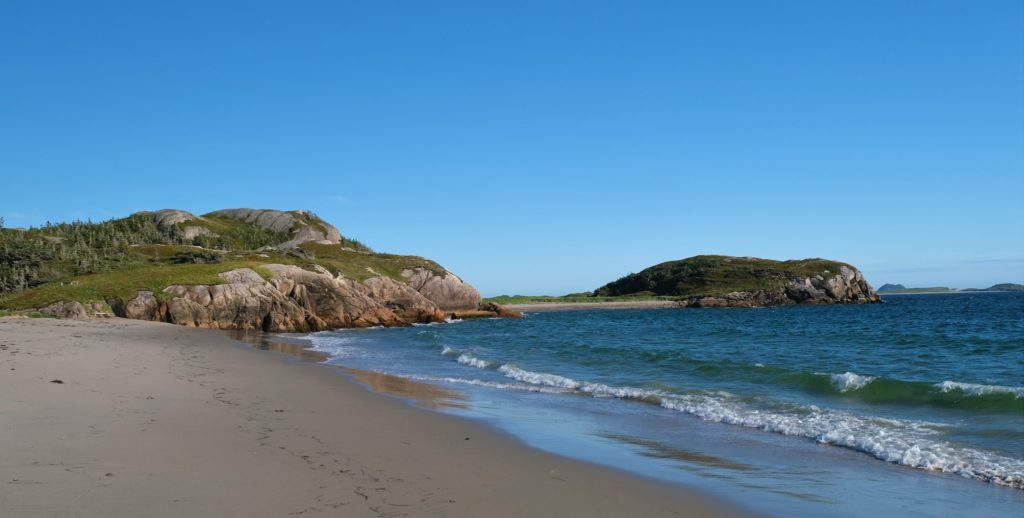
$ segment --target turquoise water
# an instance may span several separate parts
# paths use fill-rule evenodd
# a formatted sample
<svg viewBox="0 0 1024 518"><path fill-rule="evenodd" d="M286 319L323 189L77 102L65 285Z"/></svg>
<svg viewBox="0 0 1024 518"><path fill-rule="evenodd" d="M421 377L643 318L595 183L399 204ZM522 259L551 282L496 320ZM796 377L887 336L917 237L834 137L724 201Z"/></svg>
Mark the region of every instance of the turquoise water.
<svg viewBox="0 0 1024 518"><path fill-rule="evenodd" d="M328 362L445 386L465 394L470 407L453 411L487 421L540 448L699 488L773 515L925 515L940 516L1019 515L1024 507L1024 294L979 294L891 296L881 305L708 310L690 309L592 310L527 314L525 319L490 319L396 329L350 330L311 334L314 348L332 355Z"/></svg>

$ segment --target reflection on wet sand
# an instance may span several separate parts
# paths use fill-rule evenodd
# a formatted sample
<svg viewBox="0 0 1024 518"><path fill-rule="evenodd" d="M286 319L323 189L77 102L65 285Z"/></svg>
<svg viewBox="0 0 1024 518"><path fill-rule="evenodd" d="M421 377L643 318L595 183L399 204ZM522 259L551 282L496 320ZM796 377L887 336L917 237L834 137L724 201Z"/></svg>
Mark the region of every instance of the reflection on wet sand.
<svg viewBox="0 0 1024 518"><path fill-rule="evenodd" d="M466 397L460 393L437 386L416 382L403 378L377 372L345 368L345 370L352 375L354 379L366 385L373 390L378 392L410 399L419 405L429 408L467 408Z"/></svg>
<svg viewBox="0 0 1024 518"><path fill-rule="evenodd" d="M642 448L640 454L649 457L679 461L678 468L701 473L704 476L730 481L742 487L768 491L808 501L823 503L835 503L835 500L814 494L777 488L772 481L781 476L801 476L799 472L780 473L776 472L764 472L758 467L728 460L724 458L676 446L671 446L657 441L621 434L606 433L599 436ZM768 480L763 484L761 480Z"/></svg>
<svg viewBox="0 0 1024 518"><path fill-rule="evenodd" d="M641 454L649 457L679 460L699 466L709 467L741 472L751 472L758 471L756 467L732 461L716 456L700 452L689 450L676 446L671 446L657 441L621 434L605 433L600 436L643 448Z"/></svg>
<svg viewBox="0 0 1024 518"><path fill-rule="evenodd" d="M303 340L286 338L255 331L225 331L232 339L246 343L258 349L284 353L298 357L302 359L317 362L322 362L327 360L330 356L321 352L308 349L309 343Z"/></svg>
<svg viewBox="0 0 1024 518"><path fill-rule="evenodd" d="M460 393L440 387L377 372L360 370L342 367L342 369L357 381L378 392L409 399L421 406L428 408L467 408L466 397ZM305 340L253 331L227 331L228 335L233 339L247 344L258 349L286 353L308 361L324 362L330 358L328 354L308 349L309 343Z"/></svg>

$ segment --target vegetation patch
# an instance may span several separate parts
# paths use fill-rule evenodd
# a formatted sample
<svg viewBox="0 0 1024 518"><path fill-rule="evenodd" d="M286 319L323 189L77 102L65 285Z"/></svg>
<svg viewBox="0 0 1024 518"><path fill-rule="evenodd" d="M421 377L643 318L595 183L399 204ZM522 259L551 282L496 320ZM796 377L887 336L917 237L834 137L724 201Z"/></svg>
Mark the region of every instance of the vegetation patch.
<svg viewBox="0 0 1024 518"><path fill-rule="evenodd" d="M346 277L361 281L378 276L385 276L401 282L406 280L401 274L402 270L413 269L419 267L427 269L437 275L444 275L446 270L435 262L421 257L374 253L369 253L346 250L343 246L312 243L304 243L298 248L311 254L310 260L328 269L331 273L336 275L340 273Z"/></svg>
<svg viewBox="0 0 1024 518"><path fill-rule="evenodd" d="M656 265L634 274L630 274L595 290L595 295L620 297L626 295L648 294L659 296L690 297L721 296L731 292L768 290L783 287L794 278L821 276L826 279L838 274L844 263L822 259L812 259L780 261L746 257L736 257L705 255Z"/></svg>
<svg viewBox="0 0 1024 518"><path fill-rule="evenodd" d="M216 235L201 235L193 238L192 244L206 248L226 250L253 250L286 242L291 238L290 234L285 232L277 232L254 225L241 220L212 215L206 215L199 219L191 220L179 223L175 226L182 231L186 227L202 227Z"/></svg>
<svg viewBox="0 0 1024 518"><path fill-rule="evenodd" d="M75 277L69 280L49 283L31 290L10 294L0 298L0 307L10 310L19 310L42 307L57 301L77 301L83 303L116 299L127 300L135 297L138 291L152 291L158 299L165 299L163 289L171 285L215 285L224 283L218 274L238 268L251 268L265 278L269 278L273 273L261 266L263 261L235 261L216 264L153 265L112 272L107 272Z"/></svg>

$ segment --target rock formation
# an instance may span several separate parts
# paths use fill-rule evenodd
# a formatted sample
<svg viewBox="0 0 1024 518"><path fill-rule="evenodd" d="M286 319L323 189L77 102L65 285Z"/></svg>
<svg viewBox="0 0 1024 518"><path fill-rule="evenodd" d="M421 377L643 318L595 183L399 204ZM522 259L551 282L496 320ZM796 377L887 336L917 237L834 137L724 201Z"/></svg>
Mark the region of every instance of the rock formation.
<svg viewBox="0 0 1024 518"><path fill-rule="evenodd" d="M58 301L39 309L39 313L55 318L83 319L88 317L89 315L84 306L80 303L76 301L68 302Z"/></svg>
<svg viewBox="0 0 1024 518"><path fill-rule="evenodd" d="M423 293L410 284L403 284L386 277L373 277L362 282L340 276L336 277L325 271L312 271L290 265L269 264L262 266L273 274L267 280L251 269L237 269L219 274L224 284L206 285L172 285L164 289L162 300L150 291L140 291L133 299L109 301L115 315L127 318L167 322L194 327L281 332L304 332L340 328L407 325L442 321L463 309L482 310L492 315L515 316L503 308L482 308L478 294L471 308L469 294L477 292L453 275L442 277L411 272L424 281L423 286L434 287Z"/></svg>
<svg viewBox="0 0 1024 518"><path fill-rule="evenodd" d="M480 306L481 297L477 290L452 273L446 271L444 275L438 275L426 268L404 269L402 275L411 287L446 311L473 310Z"/></svg>
<svg viewBox="0 0 1024 518"><path fill-rule="evenodd" d="M232 219L241 220L267 230L289 234L292 238L276 247L281 248L294 248L303 243L310 242L325 244L336 244L341 242L341 234L337 228L315 217L304 211L282 211L276 210L240 208L242 209L227 209L215 211L208 215Z"/></svg>
<svg viewBox="0 0 1024 518"><path fill-rule="evenodd" d="M202 219L189 212L176 209L163 209L150 213L153 219L159 226L166 227L171 227L188 222ZM216 236L216 234L204 226L190 225L179 225L184 239L193 239L199 236Z"/></svg>

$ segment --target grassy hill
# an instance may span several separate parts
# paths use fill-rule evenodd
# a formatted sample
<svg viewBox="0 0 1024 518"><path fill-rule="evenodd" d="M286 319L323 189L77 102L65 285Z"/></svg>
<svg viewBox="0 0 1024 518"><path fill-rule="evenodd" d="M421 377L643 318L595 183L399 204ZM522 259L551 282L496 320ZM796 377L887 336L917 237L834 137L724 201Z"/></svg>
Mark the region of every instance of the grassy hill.
<svg viewBox="0 0 1024 518"><path fill-rule="evenodd" d="M153 291L160 298L164 287L174 284L219 284L223 282L216 274L247 266L265 276L270 276L260 265L270 263L288 264L308 268L318 265L336 275L340 273L360 281L373 276L385 276L401 281L402 269L421 267L440 273L445 270L435 262L419 257L376 253L358 241L342 236L334 243L309 241L285 249L278 246L294 238L296 229L307 227L325 232L330 226L312 213L300 211L270 211L292 222L292 232L212 213L186 221L159 223L158 213L144 212L100 223L80 222L51 224L29 229L0 229L0 309L13 310L37 308L58 300L86 302L128 298L141 290Z"/></svg>

